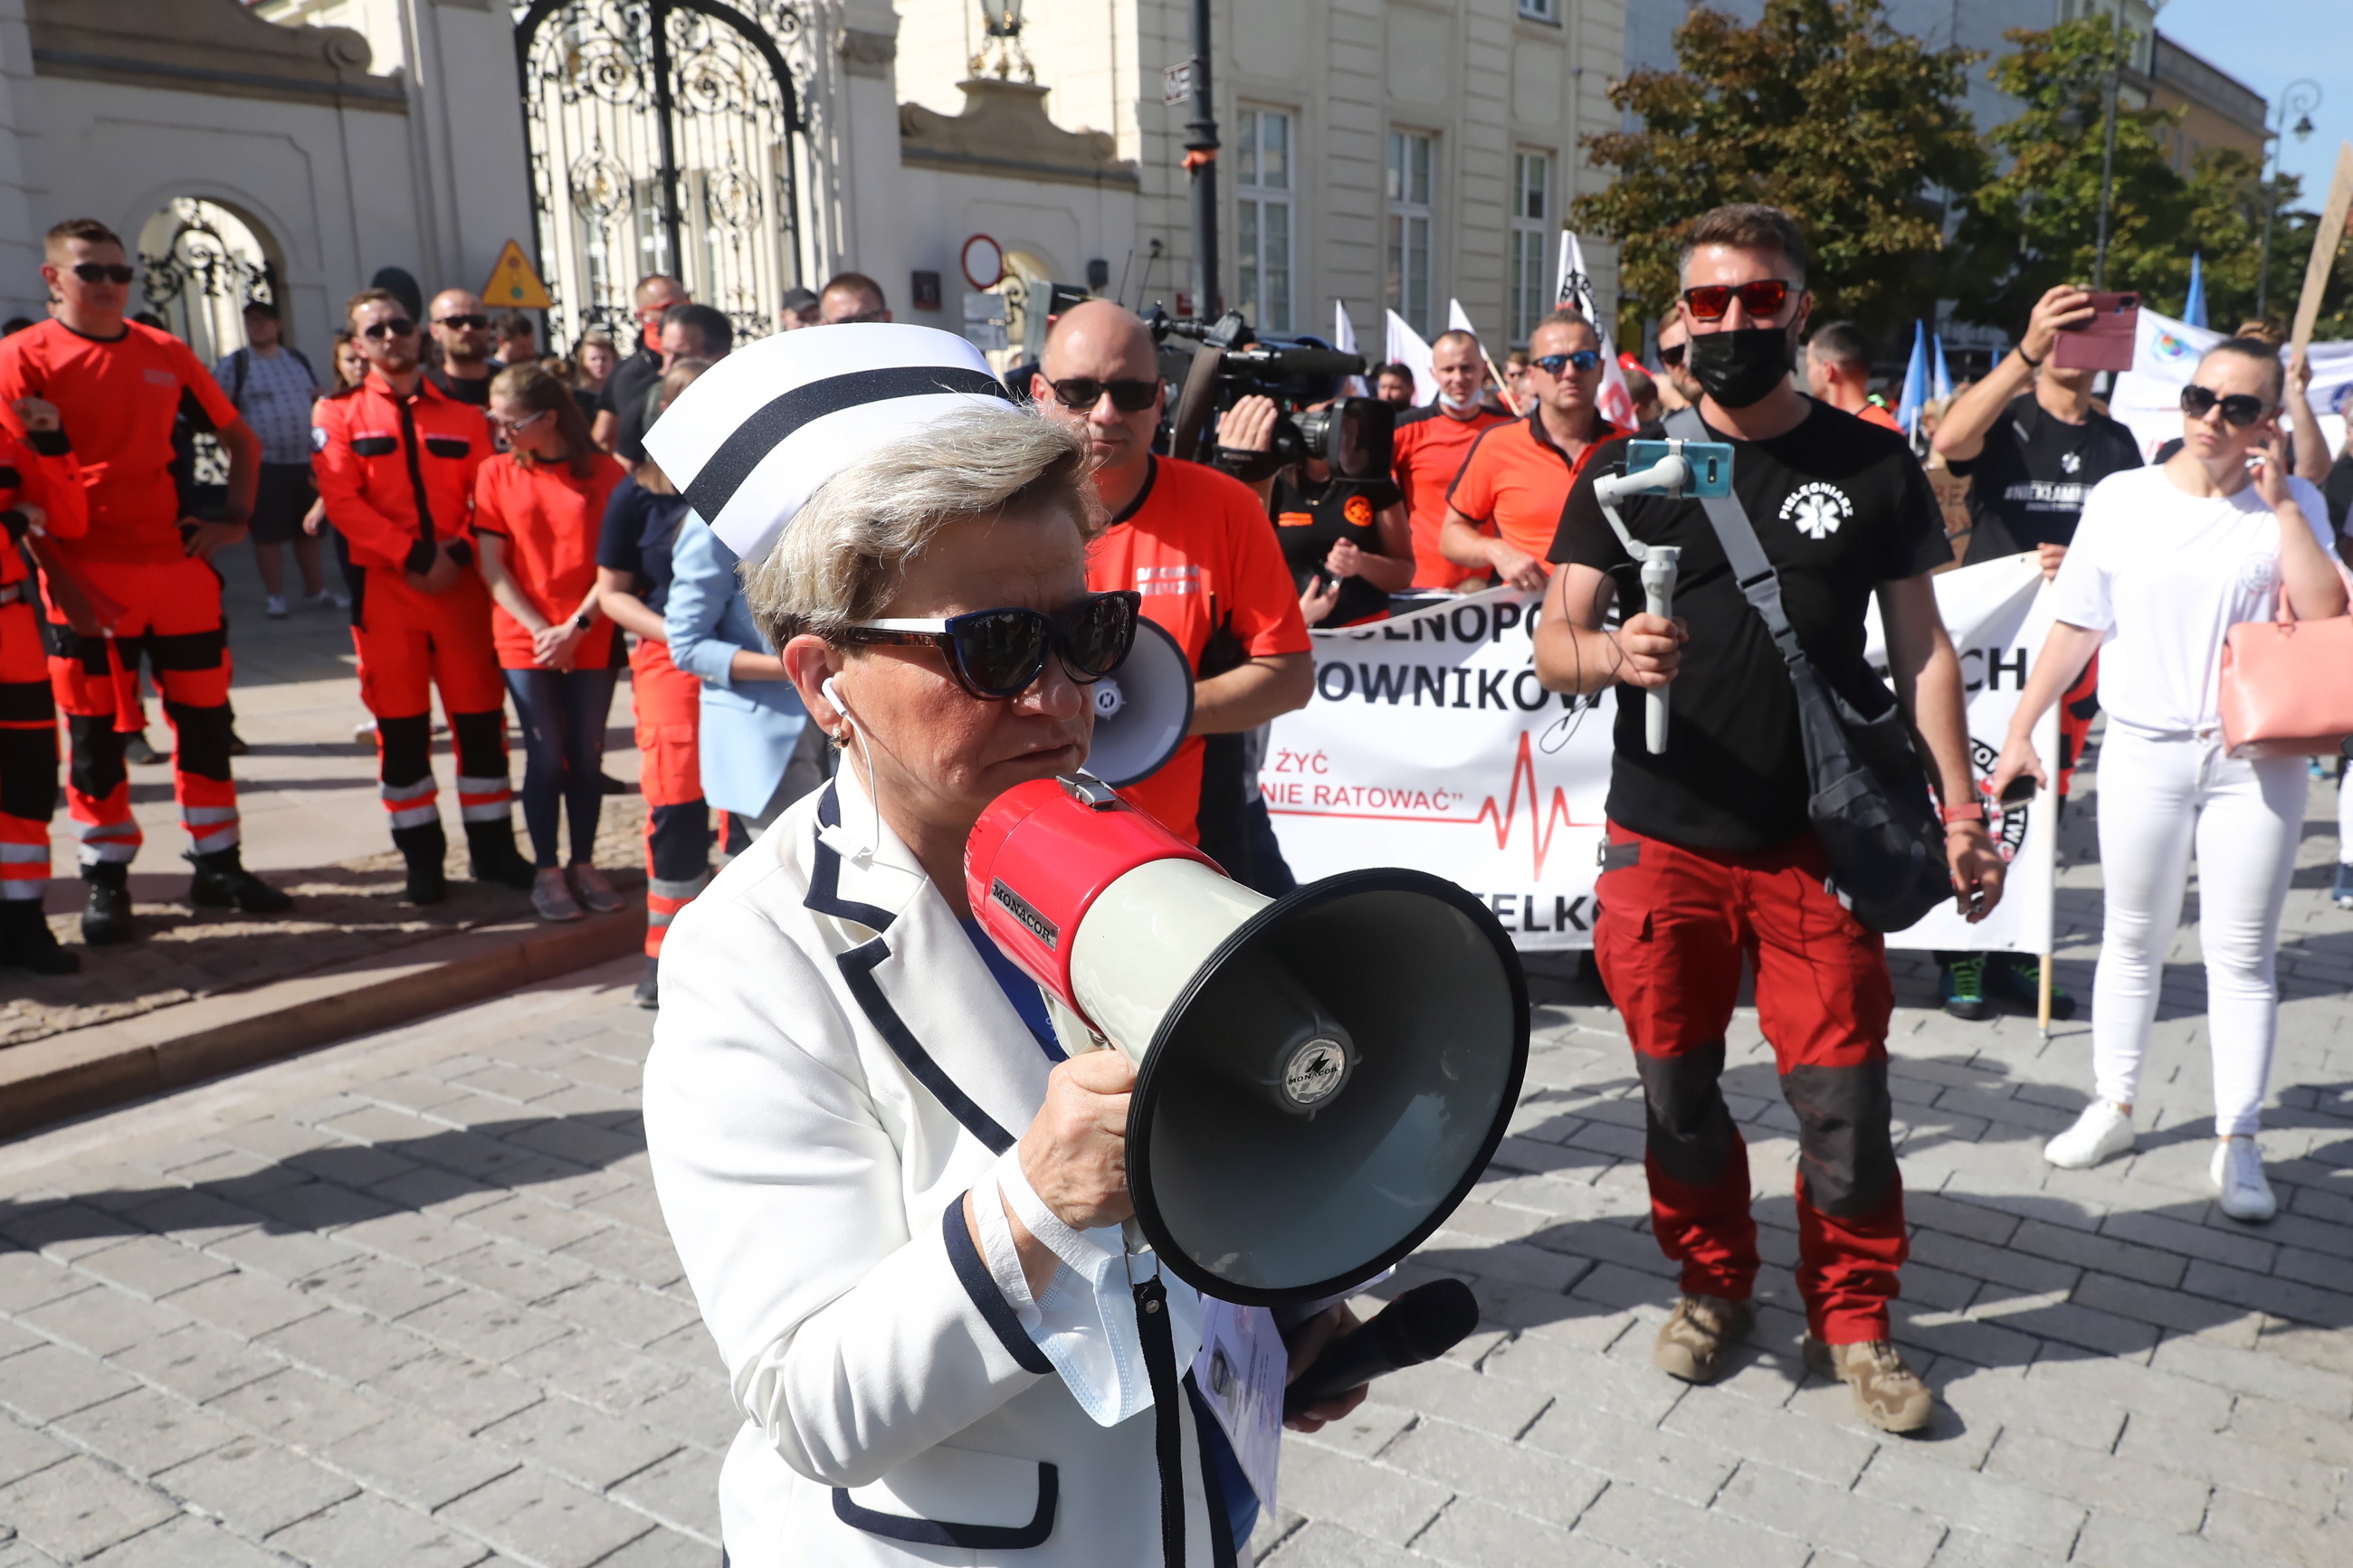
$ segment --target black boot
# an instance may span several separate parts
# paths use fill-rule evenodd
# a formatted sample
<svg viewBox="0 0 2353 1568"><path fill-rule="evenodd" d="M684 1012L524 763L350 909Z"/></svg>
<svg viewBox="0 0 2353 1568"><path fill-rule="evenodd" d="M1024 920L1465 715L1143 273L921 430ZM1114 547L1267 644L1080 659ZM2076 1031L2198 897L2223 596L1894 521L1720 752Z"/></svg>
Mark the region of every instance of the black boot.
<svg viewBox="0 0 2353 1568"><path fill-rule="evenodd" d="M56 975L77 973L80 966L77 956L58 944L45 917L38 900L0 900L0 966L26 969L37 974Z"/></svg>
<svg viewBox="0 0 2353 1568"><path fill-rule="evenodd" d="M472 876L476 881L494 884L527 893L533 888L537 872L532 861L517 851L512 819L489 822L469 822L465 824Z"/></svg>
<svg viewBox="0 0 2353 1568"><path fill-rule="evenodd" d="M634 990L634 1000L638 1006L649 1009L659 1009L659 992L658 958L649 956L647 961L645 974Z"/></svg>
<svg viewBox="0 0 2353 1568"><path fill-rule="evenodd" d="M445 867L447 842L443 827L438 820L416 826L393 829L392 838L406 862L406 880L403 901L415 905L439 904L448 897Z"/></svg>
<svg viewBox="0 0 2353 1568"><path fill-rule="evenodd" d="M188 900L195 908L233 908L245 914L281 913L293 906L290 896L266 884L242 867L239 848L234 847L206 854L186 851L184 856L195 868Z"/></svg>
<svg viewBox="0 0 2353 1568"><path fill-rule="evenodd" d="M90 946L114 945L132 940L132 902L127 885L128 866L118 861L82 865L79 874L88 885L88 903L79 921L84 942Z"/></svg>

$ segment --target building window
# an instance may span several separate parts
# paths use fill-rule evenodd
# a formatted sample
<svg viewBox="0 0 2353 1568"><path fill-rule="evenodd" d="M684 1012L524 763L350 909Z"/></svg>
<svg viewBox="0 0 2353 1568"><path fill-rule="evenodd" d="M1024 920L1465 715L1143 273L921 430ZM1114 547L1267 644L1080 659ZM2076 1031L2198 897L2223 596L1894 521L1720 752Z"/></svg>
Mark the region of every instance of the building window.
<svg viewBox="0 0 2353 1568"><path fill-rule="evenodd" d="M1292 180L1293 118L1286 112L1245 108L1240 111L1236 165L1237 173L1239 304L1260 331L1282 333L1293 331Z"/></svg>
<svg viewBox="0 0 2353 1568"><path fill-rule="evenodd" d="M1388 137L1387 200L1387 303L1415 331L1427 338L1430 330L1431 273L1432 136L1394 130Z"/></svg>
<svg viewBox="0 0 2353 1568"><path fill-rule="evenodd" d="M1523 18L1548 24L1558 24L1558 0L1518 0L1518 14Z"/></svg>
<svg viewBox="0 0 2353 1568"><path fill-rule="evenodd" d="M1550 207L1550 183L1553 161L1548 153L1523 152L1514 154L1510 228L1510 333L1513 345L1525 345L1536 323L1550 310L1550 277L1546 266L1554 226Z"/></svg>

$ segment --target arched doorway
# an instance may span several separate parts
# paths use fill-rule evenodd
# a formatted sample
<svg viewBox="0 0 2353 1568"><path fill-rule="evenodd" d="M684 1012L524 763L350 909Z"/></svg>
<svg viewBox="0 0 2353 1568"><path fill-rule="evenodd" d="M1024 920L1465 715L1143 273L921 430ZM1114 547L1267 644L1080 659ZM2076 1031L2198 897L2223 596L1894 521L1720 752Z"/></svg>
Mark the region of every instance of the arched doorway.
<svg viewBox="0 0 2353 1568"><path fill-rule="evenodd" d="M174 197L143 224L138 237L137 257L147 308L162 318L167 329L187 342L206 366L245 343L241 311L248 301L258 300L278 304L277 277L264 234L256 224L224 205L201 197Z"/></svg>
<svg viewBox="0 0 2353 1568"><path fill-rule="evenodd" d="M728 312L744 336L774 331L783 291L804 279L798 237L804 123L799 87L783 51L804 38L804 16L786 0L533 0L516 32L543 271L556 303L552 324L559 344L595 325L633 340L630 292L638 277L658 271L681 277L693 298Z"/></svg>

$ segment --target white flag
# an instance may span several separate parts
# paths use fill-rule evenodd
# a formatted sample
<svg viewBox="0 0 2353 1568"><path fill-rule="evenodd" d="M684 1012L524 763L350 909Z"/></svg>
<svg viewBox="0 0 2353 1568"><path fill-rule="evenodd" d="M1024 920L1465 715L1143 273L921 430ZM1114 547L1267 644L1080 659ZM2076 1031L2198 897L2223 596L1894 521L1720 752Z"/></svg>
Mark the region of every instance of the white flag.
<svg viewBox="0 0 2353 1568"><path fill-rule="evenodd" d="M1603 378L1598 404L1603 416L1613 423L1630 428L1638 423L1633 402L1609 331L1601 316L1576 233L1564 229L1556 291L1556 307L1573 307L1593 325L1599 337Z"/></svg>
<svg viewBox="0 0 2353 1568"><path fill-rule="evenodd" d="M1387 342L1385 357L1388 362L1405 365L1413 374L1415 384L1415 404L1419 406L1428 405L1436 400L1438 390L1432 369L1432 352L1429 344L1392 309L1386 312Z"/></svg>
<svg viewBox="0 0 2353 1568"><path fill-rule="evenodd" d="M1463 331L1476 337L1478 333L1466 311L1457 300L1450 298L1449 306L1449 331Z"/></svg>
<svg viewBox="0 0 2353 1568"><path fill-rule="evenodd" d="M1335 299L1335 314L1334 336L1334 346L1338 352L1354 354L1359 353L1356 332L1344 301ZM1370 390L1364 376L1349 376L1345 379L1343 395L1370 395Z"/></svg>

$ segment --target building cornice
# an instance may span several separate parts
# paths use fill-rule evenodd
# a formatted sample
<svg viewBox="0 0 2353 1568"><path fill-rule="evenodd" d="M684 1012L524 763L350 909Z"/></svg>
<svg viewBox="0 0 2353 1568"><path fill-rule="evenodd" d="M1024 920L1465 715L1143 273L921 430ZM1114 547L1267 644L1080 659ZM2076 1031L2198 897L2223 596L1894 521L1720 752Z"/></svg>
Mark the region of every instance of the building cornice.
<svg viewBox="0 0 2353 1568"><path fill-rule="evenodd" d="M398 79L370 73L370 46L361 34L343 27L283 26L256 16L236 0L28 0L26 17L36 75L406 114L406 92Z"/></svg>

